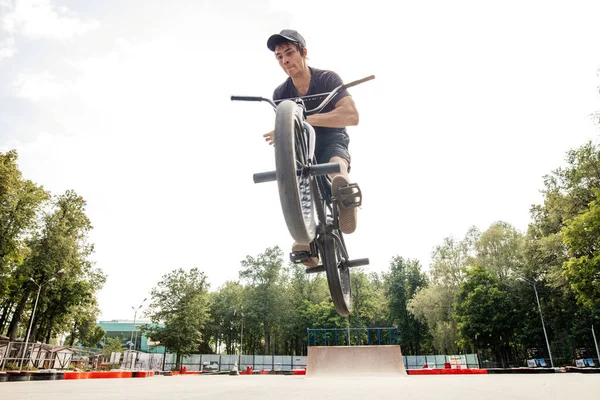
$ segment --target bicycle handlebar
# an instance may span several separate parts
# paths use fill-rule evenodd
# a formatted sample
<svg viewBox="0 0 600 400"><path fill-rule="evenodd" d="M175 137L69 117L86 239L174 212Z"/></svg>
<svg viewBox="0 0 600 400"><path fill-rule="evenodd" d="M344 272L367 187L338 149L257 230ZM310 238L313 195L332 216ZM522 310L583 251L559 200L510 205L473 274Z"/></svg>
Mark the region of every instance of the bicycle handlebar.
<svg viewBox="0 0 600 400"><path fill-rule="evenodd" d="M357 85L364 82L374 79L376 77L372 74L371 76L351 82L337 87L332 91L328 95L319 106L311 110L306 110L306 115L318 113L327 106L332 99L340 92L346 89Z"/></svg>
<svg viewBox="0 0 600 400"><path fill-rule="evenodd" d="M306 115L320 112L339 92L349 88L373 79L376 77L372 74L371 76L341 85L337 87L332 91L328 93L326 98L322 101L320 105L313 109L305 111ZM231 101L255 101L260 102L265 101L272 105L275 110L278 106L271 100L266 98L254 96L231 96ZM325 93L321 95L311 95L297 98L297 99L316 98L314 97L325 95ZM284 100L284 99L276 101L278 103Z"/></svg>
<svg viewBox="0 0 600 400"><path fill-rule="evenodd" d="M234 101L260 101L258 102L265 100L261 97L251 96L231 96L231 100Z"/></svg>
<svg viewBox="0 0 600 400"><path fill-rule="evenodd" d="M231 96L231 100L234 101L253 101L260 102L264 101L269 103L270 104L276 109L276 107L275 103L271 100L266 98L254 96Z"/></svg>
<svg viewBox="0 0 600 400"><path fill-rule="evenodd" d="M354 81L347 84L343 85L341 90L346 89L350 87L355 86L361 83L363 83L367 81L375 79L375 77L376 76L372 75L365 78Z"/></svg>

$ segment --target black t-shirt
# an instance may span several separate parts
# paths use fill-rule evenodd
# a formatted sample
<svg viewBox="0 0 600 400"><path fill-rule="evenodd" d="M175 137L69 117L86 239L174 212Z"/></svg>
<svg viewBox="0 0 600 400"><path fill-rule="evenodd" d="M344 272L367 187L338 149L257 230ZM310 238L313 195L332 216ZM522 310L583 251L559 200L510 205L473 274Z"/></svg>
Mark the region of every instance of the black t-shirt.
<svg viewBox="0 0 600 400"><path fill-rule="evenodd" d="M308 91L304 96L316 95L330 92L337 87L343 84L342 80L336 72L309 67L311 74L311 79ZM290 77L273 91L273 101L300 97ZM337 102L342 98L350 95L348 91L344 89L335 96L320 113L326 113L334 110ZM334 132L342 133L347 137L346 128L314 127L317 138L323 134ZM305 105L308 110L315 108L323 101L324 97L320 99L305 101Z"/></svg>

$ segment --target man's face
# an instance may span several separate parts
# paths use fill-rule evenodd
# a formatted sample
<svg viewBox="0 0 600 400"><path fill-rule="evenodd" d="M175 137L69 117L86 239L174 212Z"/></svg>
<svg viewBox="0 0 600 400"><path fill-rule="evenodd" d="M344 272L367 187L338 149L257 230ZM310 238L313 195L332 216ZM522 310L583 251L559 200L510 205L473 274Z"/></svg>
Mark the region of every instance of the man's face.
<svg viewBox="0 0 600 400"><path fill-rule="evenodd" d="M305 66L305 59L302 54L301 55L294 44L288 43L283 44L279 45L275 48L275 54L276 58L281 66L288 76L292 76L296 75L300 73L304 70Z"/></svg>

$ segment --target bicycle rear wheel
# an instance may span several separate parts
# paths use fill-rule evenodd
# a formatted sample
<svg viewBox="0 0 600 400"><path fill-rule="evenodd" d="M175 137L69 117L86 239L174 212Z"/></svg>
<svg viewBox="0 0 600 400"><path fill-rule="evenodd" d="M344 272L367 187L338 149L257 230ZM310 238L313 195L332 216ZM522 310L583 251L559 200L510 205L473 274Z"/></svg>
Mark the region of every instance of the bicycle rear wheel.
<svg viewBox="0 0 600 400"><path fill-rule="evenodd" d="M275 148L276 174L281 206L288 229L293 239L298 243L307 244L313 240L316 234L316 225L314 213L314 201L311 186L311 176L304 173L304 169L309 163L308 148L299 107L292 101L283 101L277 108L275 127Z"/></svg>
<svg viewBox="0 0 600 400"><path fill-rule="evenodd" d="M342 264L341 250L337 240L330 234L324 234L323 239L322 259L325 265L328 284L332 299L337 312L343 316L348 316L352 310L352 303L349 267Z"/></svg>

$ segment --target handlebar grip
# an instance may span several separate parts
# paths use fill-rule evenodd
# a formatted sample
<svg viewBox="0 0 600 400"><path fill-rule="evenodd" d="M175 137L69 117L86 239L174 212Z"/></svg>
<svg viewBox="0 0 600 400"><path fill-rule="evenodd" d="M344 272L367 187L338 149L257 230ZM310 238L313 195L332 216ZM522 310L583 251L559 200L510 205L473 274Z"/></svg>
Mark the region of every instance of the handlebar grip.
<svg viewBox="0 0 600 400"><path fill-rule="evenodd" d="M234 101L259 101L257 102L263 101L263 98L262 97L250 96L231 96L231 100Z"/></svg>
<svg viewBox="0 0 600 400"><path fill-rule="evenodd" d="M257 173L253 174L253 179L254 183L260 183L274 181L277 179L276 175L276 171L269 171L271 172Z"/></svg>
<svg viewBox="0 0 600 400"><path fill-rule="evenodd" d="M375 76L373 75L370 76L359 80L354 81L344 85L344 89L351 88L349 87L355 86L361 83L363 83L370 80L375 79Z"/></svg>

